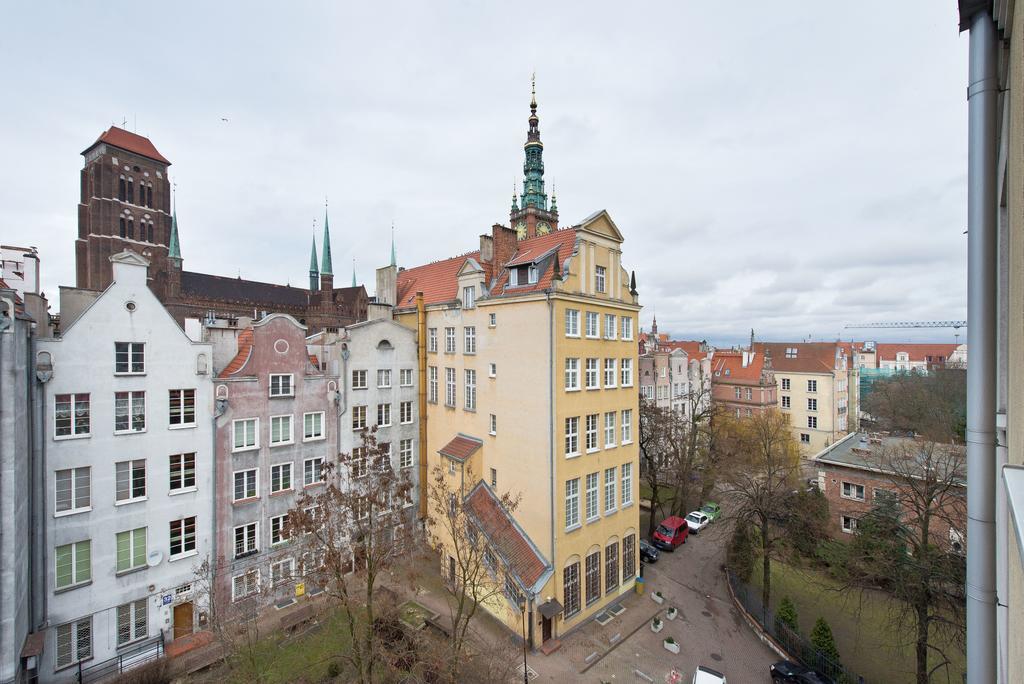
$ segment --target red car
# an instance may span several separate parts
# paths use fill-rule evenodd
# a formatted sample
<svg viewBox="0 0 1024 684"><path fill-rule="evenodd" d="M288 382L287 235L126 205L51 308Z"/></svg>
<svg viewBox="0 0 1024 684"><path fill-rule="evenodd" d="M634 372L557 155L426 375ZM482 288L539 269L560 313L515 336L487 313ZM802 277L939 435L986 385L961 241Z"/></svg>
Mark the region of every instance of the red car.
<svg viewBox="0 0 1024 684"><path fill-rule="evenodd" d="M673 551L679 546L684 544L689 533L689 526L684 518L677 516L670 516L663 521L657 528L652 537L652 543L657 547L669 551Z"/></svg>

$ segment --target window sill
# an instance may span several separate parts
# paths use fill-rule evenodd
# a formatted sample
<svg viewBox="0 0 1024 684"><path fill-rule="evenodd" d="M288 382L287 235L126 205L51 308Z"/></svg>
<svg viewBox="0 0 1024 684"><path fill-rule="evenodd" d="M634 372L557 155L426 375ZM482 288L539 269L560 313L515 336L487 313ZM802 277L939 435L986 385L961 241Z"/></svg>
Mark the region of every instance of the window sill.
<svg viewBox="0 0 1024 684"><path fill-rule="evenodd" d="M259 501L260 497L256 496L248 497L242 499L232 500L232 506L245 505Z"/></svg>
<svg viewBox="0 0 1024 684"><path fill-rule="evenodd" d="M179 424L169 425L168 428L170 430L175 430L194 429L197 427L197 423L185 423L183 424Z"/></svg>
<svg viewBox="0 0 1024 684"><path fill-rule="evenodd" d="M271 399L277 399L292 398L296 397L294 393L290 393L288 394L271 394L267 397Z"/></svg>
<svg viewBox="0 0 1024 684"><path fill-rule="evenodd" d="M231 453L239 453L258 450L260 445L256 444L258 445L249 446L238 448L233 448Z"/></svg>
<svg viewBox="0 0 1024 684"><path fill-rule="evenodd" d="M608 384L604 385L604 389L616 389L619 387L618 386L614 384L610 385L606 385Z"/></svg>
<svg viewBox="0 0 1024 684"><path fill-rule="evenodd" d="M189 487L181 488L173 490L169 490L168 495L170 496L174 496L197 492L198 490L197 486L193 486Z"/></svg>
<svg viewBox="0 0 1024 684"><path fill-rule="evenodd" d="M392 386L388 385L388 386L377 385L377 389L392 389Z"/></svg>
<svg viewBox="0 0 1024 684"><path fill-rule="evenodd" d="M413 421L403 421L399 424L402 425L412 425L413 423Z"/></svg>
<svg viewBox="0 0 1024 684"><path fill-rule="evenodd" d="M579 392L581 391L579 387L574 387L576 388L565 388L565 392Z"/></svg>
<svg viewBox="0 0 1024 684"><path fill-rule="evenodd" d="M624 510L633 506L633 502L631 501L629 502L623 503L620 510Z"/></svg>
<svg viewBox="0 0 1024 684"><path fill-rule="evenodd" d="M635 386L631 383L625 384L627 383L624 383L620 386L623 388L631 388Z"/></svg>
<svg viewBox="0 0 1024 684"><path fill-rule="evenodd" d="M142 434L147 432L146 428L136 430L116 430L112 433L116 436L120 436L136 434Z"/></svg>
<svg viewBox="0 0 1024 684"><path fill-rule="evenodd" d="M375 426L379 429L384 428L389 428L393 426L392 422L390 423L382 424L384 423L380 423Z"/></svg>
<svg viewBox="0 0 1024 684"><path fill-rule="evenodd" d="M604 512L604 516L608 517L607 516L615 514L619 511L618 510L616 507L616 509L606 510Z"/></svg>
<svg viewBox="0 0 1024 684"><path fill-rule="evenodd" d="M64 587L54 589L54 595L65 593L84 587L89 586L93 583L91 579L86 581Z"/></svg>
<svg viewBox="0 0 1024 684"><path fill-rule="evenodd" d="M322 441L326 439L326 435L319 435L321 436L309 437L303 437L302 442L305 443L311 442Z"/></svg>
<svg viewBox="0 0 1024 684"><path fill-rule="evenodd" d="M294 488L290 487L289 488L280 490L274 491L269 494L270 497L276 497L280 496L294 493Z"/></svg>
<svg viewBox="0 0 1024 684"><path fill-rule="evenodd" d="M148 564L139 566L120 571L115 571L115 577L121 577L133 574L144 570L148 568Z"/></svg>
<svg viewBox="0 0 1024 684"><path fill-rule="evenodd" d="M581 525L577 523L577 524L565 528L565 533L570 533L578 530L582 528L582 525Z"/></svg>
<svg viewBox="0 0 1024 684"><path fill-rule="evenodd" d="M494 431L489 431L488 434L493 437L496 436L496 432Z"/></svg>
<svg viewBox="0 0 1024 684"><path fill-rule="evenodd" d="M326 483L323 481L317 481L319 482L315 482L303 485L303 489L307 489L320 486L322 486Z"/></svg>
<svg viewBox="0 0 1024 684"><path fill-rule="evenodd" d="M114 375L116 377L137 377L146 375L146 371L138 372L116 372L115 370Z"/></svg>
<svg viewBox="0 0 1024 684"><path fill-rule="evenodd" d="M78 667L80 664L90 662L93 660L93 656L85 659L78 660L65 665L60 665L55 667L54 672L59 672L67 670Z"/></svg>
<svg viewBox="0 0 1024 684"><path fill-rule="evenodd" d="M281 442L272 442L268 445L271 448L283 446L294 445L296 441L292 440Z"/></svg>
<svg viewBox="0 0 1024 684"><path fill-rule="evenodd" d="M565 337L573 339L580 339L580 335L578 334L571 334L567 333L566 332Z"/></svg>
<svg viewBox="0 0 1024 684"><path fill-rule="evenodd" d="M124 506L137 503L144 502L148 500L148 496L144 496L120 501L115 501L115 507Z"/></svg>
<svg viewBox="0 0 1024 684"><path fill-rule="evenodd" d="M54 518L59 518L71 516L77 514L86 513L92 511L92 506L78 509L74 509L65 511L55 512L53 515Z"/></svg>
<svg viewBox="0 0 1024 684"><path fill-rule="evenodd" d="M590 524L598 521L601 519L600 515L594 517L586 519L586 524Z"/></svg>
<svg viewBox="0 0 1024 684"><path fill-rule="evenodd" d="M569 459L579 458L582 454L579 452L572 452L574 453L569 453L565 454L565 458L568 460Z"/></svg>
<svg viewBox="0 0 1024 684"><path fill-rule="evenodd" d="M351 388L353 391L362 390L366 390L369 388L366 386L354 386Z"/></svg>
<svg viewBox="0 0 1024 684"><path fill-rule="evenodd" d="M585 390L590 391L600 390L602 388L599 386L587 386Z"/></svg>
<svg viewBox="0 0 1024 684"><path fill-rule="evenodd" d="M616 443L612 443L608 444L605 444L604 449L606 450L610 449L615 448L618 446Z"/></svg>
<svg viewBox="0 0 1024 684"><path fill-rule="evenodd" d="M586 451L587 454L591 454L599 452L601 449L597 447L593 447L595 448L588 448Z"/></svg>
<svg viewBox="0 0 1024 684"><path fill-rule="evenodd" d="M169 555L168 560L170 562L180 561L181 560L190 558L198 555L198 550L193 550L191 551L185 552L175 555Z"/></svg>
<svg viewBox="0 0 1024 684"><path fill-rule="evenodd" d="M630 440L626 440L622 442L621 441L621 446L625 446L632 445L634 441Z"/></svg>
<svg viewBox="0 0 1024 684"><path fill-rule="evenodd" d="M54 441L63 441L68 440L83 439L91 437L91 433L86 433L84 434L64 435L60 436L56 435L53 436Z"/></svg>
<svg viewBox="0 0 1024 684"><path fill-rule="evenodd" d="M476 413L476 408L463 407L463 411L471 413Z"/></svg>

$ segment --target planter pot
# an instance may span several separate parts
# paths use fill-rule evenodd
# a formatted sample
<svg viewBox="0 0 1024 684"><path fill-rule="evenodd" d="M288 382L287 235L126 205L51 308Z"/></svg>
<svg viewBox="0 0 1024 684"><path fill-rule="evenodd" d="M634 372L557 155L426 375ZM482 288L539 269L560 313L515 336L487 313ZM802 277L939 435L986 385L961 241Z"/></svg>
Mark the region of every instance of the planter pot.
<svg viewBox="0 0 1024 684"><path fill-rule="evenodd" d="M666 619L671 620L675 620L677 616L678 612L676 608L669 608L666 613Z"/></svg>
<svg viewBox="0 0 1024 684"><path fill-rule="evenodd" d="M666 641L663 641L663 645L666 650L671 652L674 654L679 654L680 650L680 643L674 643Z"/></svg>
<svg viewBox="0 0 1024 684"><path fill-rule="evenodd" d="M664 627L664 623L660 622L656 623L652 621L651 626L651 632L657 633L661 631Z"/></svg>
<svg viewBox="0 0 1024 684"><path fill-rule="evenodd" d="M664 597L656 593L652 593L651 596L654 602L661 604L664 602Z"/></svg>

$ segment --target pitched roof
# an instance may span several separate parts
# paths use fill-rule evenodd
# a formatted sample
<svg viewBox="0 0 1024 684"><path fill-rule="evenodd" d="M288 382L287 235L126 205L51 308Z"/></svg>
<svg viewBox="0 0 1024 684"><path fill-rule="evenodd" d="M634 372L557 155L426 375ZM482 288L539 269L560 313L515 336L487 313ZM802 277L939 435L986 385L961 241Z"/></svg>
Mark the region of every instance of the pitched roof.
<svg viewBox="0 0 1024 684"><path fill-rule="evenodd" d="M413 305L415 292L423 291L425 304L431 304L452 301L458 297L458 288L457 275L466 260L471 258L479 261L480 252L476 251L459 256L400 271L397 280L397 307Z"/></svg>
<svg viewBox="0 0 1024 684"><path fill-rule="evenodd" d="M557 253L560 271L563 264L574 253L578 231L573 227L556 230L550 233L519 241L516 253L509 262L509 265L522 265L544 256L542 270L538 274L538 281L532 284L509 287L508 282L509 275L507 270L501 272L491 290L491 297L503 294L518 294L545 290L551 287L555 271L553 259L547 257Z"/></svg>
<svg viewBox="0 0 1024 684"><path fill-rule="evenodd" d="M894 361L898 352L907 352L910 361L925 362L931 357L933 362L943 362L949 359L957 350L960 345L954 344L886 343L877 343L876 348L876 356L878 360Z"/></svg>
<svg viewBox="0 0 1024 684"><path fill-rule="evenodd" d="M826 343L755 343L754 350L763 354L770 351L773 370L781 372L797 372L830 373L835 369L835 357L837 348L844 350L837 342ZM789 349L796 349L795 357L786 354Z"/></svg>
<svg viewBox="0 0 1024 684"><path fill-rule="evenodd" d="M548 562L484 481L480 481L467 496L464 502L465 509L474 519L495 550L501 557L509 571L517 577L524 588L533 588L549 568Z"/></svg>
<svg viewBox="0 0 1024 684"><path fill-rule="evenodd" d="M482 447L482 440L459 433L448 443L438 451L439 454L447 456L460 461L464 461Z"/></svg>
<svg viewBox="0 0 1024 684"><path fill-rule="evenodd" d="M743 352L729 351L716 351L712 358L712 375L714 383L728 383L759 384L764 364L764 355L755 350L753 357L748 363L746 367L743 366Z"/></svg>
<svg viewBox="0 0 1024 684"><path fill-rule="evenodd" d="M250 356L254 343L254 332L251 326L244 329L239 335L237 339L238 350L236 355L222 371L218 375L219 378L226 378L237 373L244 367Z"/></svg>
<svg viewBox="0 0 1024 684"><path fill-rule="evenodd" d="M145 137L128 131L112 125L108 130L101 134L97 140L81 154L84 154L101 142L168 165L172 163L159 153L151 141Z"/></svg>

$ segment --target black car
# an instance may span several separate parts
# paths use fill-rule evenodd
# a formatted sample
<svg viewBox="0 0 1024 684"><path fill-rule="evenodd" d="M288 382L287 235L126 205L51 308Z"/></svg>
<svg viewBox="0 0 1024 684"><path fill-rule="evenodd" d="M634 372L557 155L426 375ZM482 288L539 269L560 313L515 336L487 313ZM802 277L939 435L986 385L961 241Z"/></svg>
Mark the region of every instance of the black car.
<svg viewBox="0 0 1024 684"><path fill-rule="evenodd" d="M640 555L643 562L650 564L657 562L659 555L658 549L645 540L641 539L640 542Z"/></svg>
<svg viewBox="0 0 1024 684"><path fill-rule="evenodd" d="M773 683L777 684L782 683L805 684L834 684L833 680L820 673L816 672L797 663L789 661L780 661L770 666L770 672Z"/></svg>

